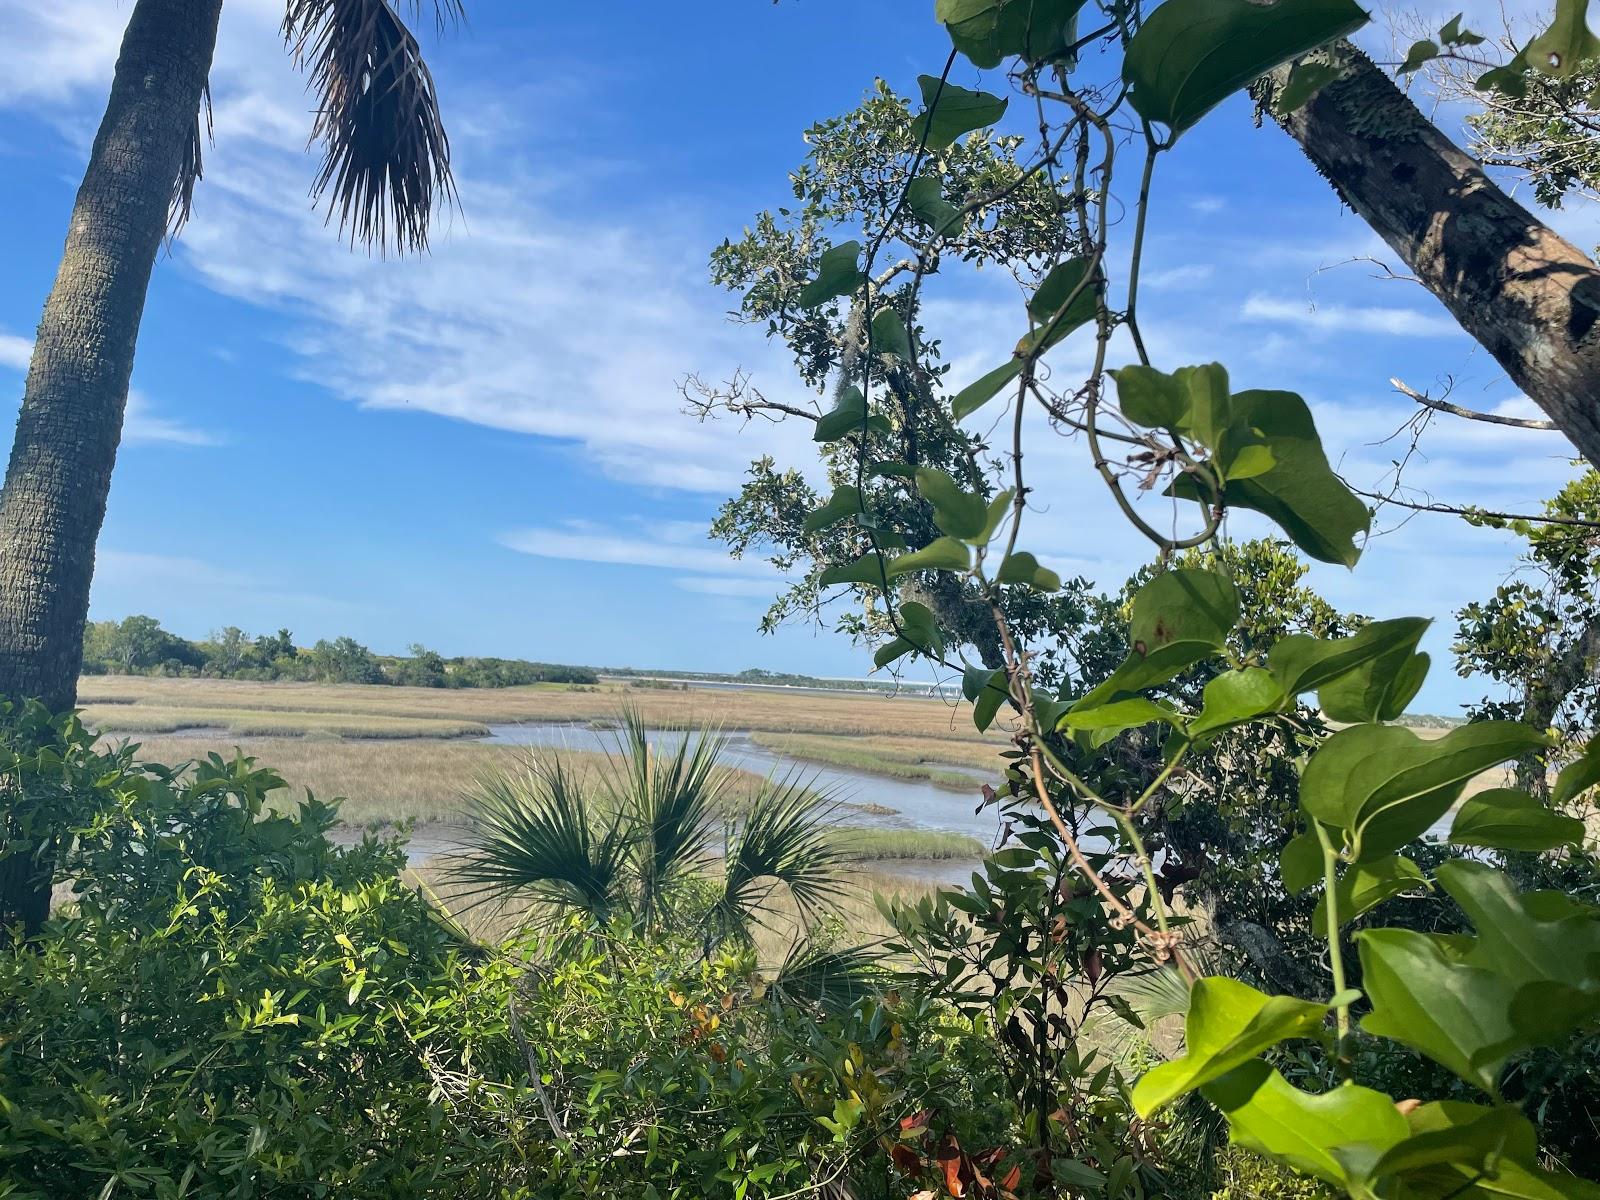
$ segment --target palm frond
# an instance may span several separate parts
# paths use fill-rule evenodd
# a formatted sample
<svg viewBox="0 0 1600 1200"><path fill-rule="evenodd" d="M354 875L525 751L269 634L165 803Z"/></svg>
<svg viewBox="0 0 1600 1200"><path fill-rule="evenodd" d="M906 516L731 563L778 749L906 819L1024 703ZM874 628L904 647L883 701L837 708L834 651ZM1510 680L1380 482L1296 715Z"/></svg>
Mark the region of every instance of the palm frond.
<svg viewBox="0 0 1600 1200"><path fill-rule="evenodd" d="M718 761L727 741L709 729L683 730L681 739L669 753L651 748L644 720L636 708L628 707L622 711L622 725L607 784L615 811L626 814L635 834L632 851L638 890L639 920L648 927L660 923L673 885L705 863L714 820L726 786L726 776L718 773Z"/></svg>
<svg viewBox="0 0 1600 1200"><path fill-rule="evenodd" d="M877 990L881 953L865 946L821 948L806 938L792 945L768 986L768 996L780 1003L809 1005L831 1012L845 1011Z"/></svg>
<svg viewBox="0 0 1600 1200"><path fill-rule="evenodd" d="M579 785L559 759L529 758L520 771L493 770L480 775L467 797L469 823L464 852L448 868L461 893L483 899L522 898L543 909L584 911L596 924L606 924L624 905L629 841L618 813L601 819L592 813Z"/></svg>
<svg viewBox="0 0 1600 1200"><path fill-rule="evenodd" d="M708 916L714 935L749 939L762 905L781 887L796 904L802 924L808 926L844 891L839 872L843 859L830 837L834 800L826 793L815 792L804 777L794 773L780 778L770 776L756 793L740 822L730 828L726 842L722 893Z"/></svg>
<svg viewBox="0 0 1600 1200"><path fill-rule="evenodd" d="M192 214L195 185L203 178L203 155L205 143L213 141L213 110L208 80L202 87L194 124L187 137L169 205L168 230L169 237L175 237Z"/></svg>
<svg viewBox="0 0 1600 1200"><path fill-rule="evenodd" d="M289 0L281 32L297 65L310 70L310 85L320 97L310 141L323 143L324 159L311 192L316 199L332 188L329 219L337 212L341 230L348 230L353 242L401 251L426 249L430 219L436 202L454 203L456 196L450 164L450 146L442 121L434 82L415 38L388 0ZM434 8L439 25L461 16L461 0L436 0Z"/></svg>

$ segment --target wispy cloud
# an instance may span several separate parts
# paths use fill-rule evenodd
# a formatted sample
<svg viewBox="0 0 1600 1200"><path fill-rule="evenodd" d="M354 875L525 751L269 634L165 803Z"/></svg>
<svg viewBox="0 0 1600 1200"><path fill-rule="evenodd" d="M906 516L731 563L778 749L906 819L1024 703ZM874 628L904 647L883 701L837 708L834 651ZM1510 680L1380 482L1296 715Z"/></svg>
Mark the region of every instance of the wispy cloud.
<svg viewBox="0 0 1600 1200"><path fill-rule="evenodd" d="M1156 290L1176 290L1194 286L1208 281L1215 275L1215 269L1211 264L1201 263L1192 263L1168 269L1149 272L1141 277L1144 284Z"/></svg>
<svg viewBox="0 0 1600 1200"><path fill-rule="evenodd" d="M131 444L166 443L197 447L224 445L226 439L220 435L188 424L180 420L159 414L149 400L137 390L129 392L123 430L123 442Z"/></svg>
<svg viewBox="0 0 1600 1200"><path fill-rule="evenodd" d="M673 582L680 589L696 593L721 596L773 598L783 583L775 577L771 579L753 579L716 576L689 576L676 578Z"/></svg>
<svg viewBox="0 0 1600 1200"><path fill-rule="evenodd" d="M1256 293L1247 298L1240 313L1245 319L1290 324L1325 333L1358 333L1418 337L1465 337L1457 323L1448 316L1424 313L1413 309L1383 306L1348 306L1337 304L1325 305Z"/></svg>
<svg viewBox="0 0 1600 1200"><path fill-rule="evenodd" d="M0 332L0 365L18 372L25 372L29 364L32 348L31 340L11 334Z"/></svg>
<svg viewBox="0 0 1600 1200"><path fill-rule="evenodd" d="M705 575L758 576L773 580L777 578L770 564L758 559L733 559L725 550L708 542L702 529L678 522L651 525L639 521L632 526L642 532L623 531L588 521L573 520L554 527L527 528L503 533L498 539L501 544L520 553L549 558L686 571ZM687 534L690 527L700 534L698 544Z"/></svg>

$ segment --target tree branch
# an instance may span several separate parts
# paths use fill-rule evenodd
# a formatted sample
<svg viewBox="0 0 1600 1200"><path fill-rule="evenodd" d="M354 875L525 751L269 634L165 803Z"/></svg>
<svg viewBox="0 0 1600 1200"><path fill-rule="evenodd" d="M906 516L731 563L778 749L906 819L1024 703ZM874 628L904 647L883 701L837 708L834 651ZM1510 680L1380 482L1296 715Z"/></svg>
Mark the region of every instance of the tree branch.
<svg viewBox="0 0 1600 1200"><path fill-rule="evenodd" d="M1560 429L1556 423L1549 420L1509 417L1466 408L1441 399L1435 399L1411 388L1398 378L1391 378L1390 383L1397 391L1423 406L1432 410L1484 423L1531 430L1554 431Z"/></svg>
<svg viewBox="0 0 1600 1200"><path fill-rule="evenodd" d="M1423 283L1593 465L1600 460L1600 268L1495 185L1476 162L1444 136L1356 46L1341 40L1326 49L1327 60L1344 72L1297 112L1276 118L1344 200L1384 239ZM1287 81L1287 66L1259 81L1254 90L1264 101Z"/></svg>

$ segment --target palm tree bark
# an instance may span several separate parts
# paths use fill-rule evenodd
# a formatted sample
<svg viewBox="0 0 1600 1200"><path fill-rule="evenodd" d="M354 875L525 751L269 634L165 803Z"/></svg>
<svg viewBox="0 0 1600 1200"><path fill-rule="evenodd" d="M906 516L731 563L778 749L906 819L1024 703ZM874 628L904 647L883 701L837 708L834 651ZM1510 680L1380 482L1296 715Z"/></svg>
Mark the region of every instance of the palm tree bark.
<svg viewBox="0 0 1600 1200"><path fill-rule="evenodd" d="M38 699L55 711L74 705L96 543L105 512L146 293L211 64L222 0L137 0L124 36L105 113L74 205L62 259L39 325L0 505L0 699ZM0 922L20 921L35 930L46 914L54 848L48 844L0 858ZM15 838L12 807L1 794L0 837Z"/></svg>
<svg viewBox="0 0 1600 1200"><path fill-rule="evenodd" d="M1340 40L1324 53L1344 73L1293 114L1276 118L1342 198L1401 257L1419 279L1573 443L1590 464L1600 465L1600 268L1492 182L1474 160L1454 144L1354 45ZM1257 99L1268 99L1287 77L1286 67L1261 81Z"/></svg>

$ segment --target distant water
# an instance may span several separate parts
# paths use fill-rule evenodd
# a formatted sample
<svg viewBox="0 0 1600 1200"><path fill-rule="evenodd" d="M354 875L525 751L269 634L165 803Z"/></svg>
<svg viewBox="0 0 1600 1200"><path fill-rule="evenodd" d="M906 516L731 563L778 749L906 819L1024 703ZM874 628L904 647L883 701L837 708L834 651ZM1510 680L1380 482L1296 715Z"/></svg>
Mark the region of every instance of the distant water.
<svg viewBox="0 0 1600 1200"><path fill-rule="evenodd" d="M921 781L890 778L848 768L813 764L769 751L744 734L728 734L720 762L759 775L795 773L813 788L849 805L871 805L895 810L882 814L846 807L840 813L840 823L865 827L952 831L969 834L990 845L998 832L999 818L992 806L979 813L981 783L992 778L994 773L972 770L971 792L963 793ZM582 751L616 751L617 733L580 724L528 723L491 726L490 743ZM684 736L681 731L649 730L646 735L652 745L674 745ZM951 771L961 773L970 769L952 766Z"/></svg>

